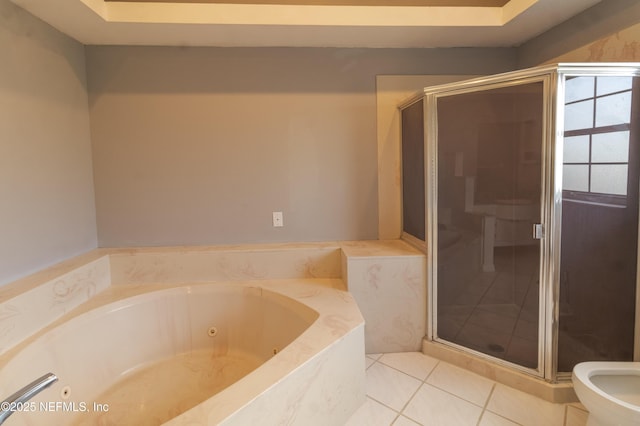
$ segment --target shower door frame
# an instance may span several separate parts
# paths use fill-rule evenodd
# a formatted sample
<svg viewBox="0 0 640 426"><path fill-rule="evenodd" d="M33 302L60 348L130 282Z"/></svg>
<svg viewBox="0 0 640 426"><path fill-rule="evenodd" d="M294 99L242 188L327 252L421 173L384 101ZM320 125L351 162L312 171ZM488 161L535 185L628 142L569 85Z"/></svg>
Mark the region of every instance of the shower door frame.
<svg viewBox="0 0 640 426"><path fill-rule="evenodd" d="M554 220L557 214L555 203L548 203L551 198L553 185L554 155L553 145L555 104L555 90L557 86L554 73L555 67L541 67L532 69L501 74L469 80L461 83L454 83L426 88L424 92L425 170L425 209L427 236L426 240L428 269L427 276L427 291L430 310L427 323L427 339L463 351L536 377L543 378L549 374L553 360L545 350L548 341L553 339L555 322L546 320L552 317L549 309L555 305L546 301L553 298L553 292L549 284L556 271L548 253L552 253L552 245L557 244L554 234L547 231L554 228ZM438 255L437 251L438 225L438 131L437 100L442 97L460 95L522 85L542 82L542 104L541 179L540 219L545 235L540 241L538 333L538 357L537 368L529 368L480 352L441 338L437 336L437 320L438 316L437 295Z"/></svg>
<svg viewBox="0 0 640 426"><path fill-rule="evenodd" d="M640 77L640 63L561 63L424 88L425 180L425 202L427 273L427 294L429 311L427 317L427 340L457 349L484 359L550 382L569 381L571 372L558 372L559 295L561 239L564 106L565 90L564 83L566 76L631 76ZM538 350L538 367L533 369L491 356L437 337L437 279L438 255L437 251L438 225L438 171L437 152L438 148L437 105L438 98L531 83L543 82L542 138L541 145L541 182L540 219L543 229L543 236L540 240ZM636 300L635 329L640 331L640 267L638 268L636 283ZM636 331L634 345L634 361L640 361L640 336ZM640 248L638 254L638 265L640 265Z"/></svg>

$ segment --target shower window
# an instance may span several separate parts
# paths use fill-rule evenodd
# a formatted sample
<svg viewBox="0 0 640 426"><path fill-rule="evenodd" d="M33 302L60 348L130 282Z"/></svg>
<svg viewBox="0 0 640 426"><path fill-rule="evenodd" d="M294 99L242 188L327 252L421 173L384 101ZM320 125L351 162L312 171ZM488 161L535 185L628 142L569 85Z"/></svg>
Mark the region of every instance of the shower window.
<svg viewBox="0 0 640 426"><path fill-rule="evenodd" d="M624 205L626 201L628 177L629 147L633 77L610 77L582 76L570 78L566 80L563 179L564 199L615 205Z"/></svg>

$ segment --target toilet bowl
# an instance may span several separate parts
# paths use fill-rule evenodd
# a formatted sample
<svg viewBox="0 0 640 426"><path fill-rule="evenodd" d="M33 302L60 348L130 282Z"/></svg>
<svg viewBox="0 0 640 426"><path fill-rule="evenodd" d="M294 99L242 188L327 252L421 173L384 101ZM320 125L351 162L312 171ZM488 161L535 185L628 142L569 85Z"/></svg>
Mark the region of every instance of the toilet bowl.
<svg viewBox="0 0 640 426"><path fill-rule="evenodd" d="M589 412L588 426L621 426L640 425L640 362L584 362L576 365L573 370L572 379L574 389L580 401Z"/></svg>

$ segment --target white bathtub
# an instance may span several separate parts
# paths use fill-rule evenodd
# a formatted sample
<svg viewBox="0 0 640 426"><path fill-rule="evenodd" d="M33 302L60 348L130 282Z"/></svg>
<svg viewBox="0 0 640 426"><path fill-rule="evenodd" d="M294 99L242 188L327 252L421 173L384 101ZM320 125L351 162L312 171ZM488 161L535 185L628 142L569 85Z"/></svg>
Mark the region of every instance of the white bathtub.
<svg viewBox="0 0 640 426"><path fill-rule="evenodd" d="M184 285L114 285L0 357L0 394L3 398L45 373L52 372L58 376L58 382L43 391L9 418L5 425L76 424L133 425L152 424L227 425L274 424L342 425L364 400L364 322L352 297L341 289L342 281L333 279L292 280Z"/></svg>

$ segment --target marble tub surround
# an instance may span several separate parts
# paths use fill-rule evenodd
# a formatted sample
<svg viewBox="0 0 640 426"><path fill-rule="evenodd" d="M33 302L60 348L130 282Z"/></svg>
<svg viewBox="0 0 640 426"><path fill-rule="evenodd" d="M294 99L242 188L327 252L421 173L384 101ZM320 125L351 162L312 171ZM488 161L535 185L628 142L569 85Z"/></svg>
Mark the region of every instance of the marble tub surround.
<svg viewBox="0 0 640 426"><path fill-rule="evenodd" d="M109 287L111 282L109 259L105 250L96 250L60 263L44 270L6 285L0 288L0 355L19 343L70 311L84 303Z"/></svg>
<svg viewBox="0 0 640 426"><path fill-rule="evenodd" d="M320 316L300 338L241 380L170 421L171 424L247 424L251 422L266 424L343 424L364 400L364 346L380 352L415 350L424 333L426 294L424 283L426 256L402 241L367 241L199 247L180 247L100 249L67 261L65 267L56 267L0 289L0 304L5 310L0 324L13 316L9 308L18 302L46 312L40 305L44 301L61 310L54 315L34 316L34 323L14 321L15 326L0 337L5 352L0 357L0 375L6 374L6 366L43 336L85 314L89 315L109 304L131 297L145 297L153 292L182 287L194 288L211 285L258 287L266 286L319 312ZM30 376L15 377L11 382L0 380L0 391L6 395L35 378ZM54 289L69 289L61 299L47 296ZM33 351L29 364L38 364L36 354L44 351ZM108 336L111 326L95 334ZM365 337L365 326L361 312L365 312L368 323ZM164 320L162 324L169 329L175 325ZM118 347L128 348L128 343L119 343ZM135 322L126 320L121 328ZM4 340L4 336L21 336ZM89 338L78 349L84 349ZM281 382L285 387L272 386Z"/></svg>
<svg viewBox="0 0 640 426"><path fill-rule="evenodd" d="M426 331L426 257L423 253L401 240L335 242L198 247L115 249L110 255L112 281L114 285L155 283L224 281L304 278L342 278L358 304L366 322L365 337L367 352L394 352L419 350Z"/></svg>
<svg viewBox="0 0 640 426"><path fill-rule="evenodd" d="M323 316L292 344L251 375L252 380L241 380L226 390L173 420L166 425L244 425L257 424L272 425L281 424L302 425L342 425L361 406L365 399L364 322L352 298L345 292L340 293L343 300L337 303L328 293L311 295L318 290L297 288L300 298L320 312L331 310L331 314ZM356 308L349 313L340 307L346 304ZM324 332L316 332L315 327L319 326L318 322L323 323ZM267 392L267 383L273 384L277 381L280 385L271 387ZM321 351L316 350L317 346L327 348ZM208 423L202 423L203 418L208 419ZM245 400L251 404L242 405ZM319 303L311 302L310 297Z"/></svg>
<svg viewBox="0 0 640 426"><path fill-rule="evenodd" d="M355 298L366 321L365 332L366 351L370 353L403 352L420 350L426 331L426 255L401 240L349 243L342 246L344 277L349 291Z"/></svg>
<svg viewBox="0 0 640 426"><path fill-rule="evenodd" d="M368 323L366 336L367 346L371 351L384 352L415 350L420 344L417 336L424 332L424 324L426 289L424 284L426 260L424 254L400 240L306 243L256 244L224 246L126 248L97 249L0 288L0 354L62 315L110 286L147 284L162 285L166 284L250 280L325 278L332 279L343 279L356 299Z"/></svg>
<svg viewBox="0 0 640 426"><path fill-rule="evenodd" d="M116 284L135 284L154 283L226 281L305 278L341 278L340 243L301 243L299 244L279 244L190 247L171 247L124 249L112 249L110 255L112 282Z"/></svg>
<svg viewBox="0 0 640 426"><path fill-rule="evenodd" d="M225 334L225 325L220 325L218 338L235 339L237 343L252 345L233 353L255 353L250 359L263 358L263 364L238 381L172 420L167 424L249 424L250 419L265 424L343 424L364 400L364 322L352 297L345 291L341 279L310 279L306 280L272 280L188 285L184 286L134 284L113 286L89 302L90 308L80 307L0 359L0 391L4 394L12 392L34 374L33 365L54 371L61 380L36 398L43 401L58 400L62 386L69 385L73 391L72 397L87 401L110 403L118 425L126 418L137 424L135 408L145 404L130 404L132 412L115 411L116 404L130 401L130 394L139 394L135 387L125 386L118 371L127 370L123 377L130 378L134 370L125 368L128 362L144 367L177 354L202 349L211 338L205 331L192 334L178 332L188 317L201 328L220 321L209 317L225 310L236 319L231 323L251 321L269 322L271 317L283 323L266 330L256 325L246 327L245 334L235 338ZM245 302L220 299L221 307L193 306L208 303L206 296L211 287L223 292L214 301L231 292L240 292L250 301L265 297L295 314L291 319L278 319L277 311L263 312L255 306L242 307ZM280 336L286 324L302 321L302 334L288 345L290 338ZM153 389L153 383L144 383L147 373L138 383L144 389ZM18 424L29 416L18 412L12 420ZM186 303L171 304L167 299L177 295ZM133 333L123 332L128 324L140 324ZM97 384L116 389L115 396L106 389L95 389ZM138 306L144 306L137 319L130 317ZM194 369L192 356L185 362ZM168 392L172 400L181 394ZM121 348L116 352L108 351L111 346ZM65 419L57 419L59 424L68 424ZM44 413L48 422L52 413ZM282 337L282 343L272 343Z"/></svg>

